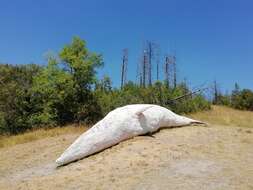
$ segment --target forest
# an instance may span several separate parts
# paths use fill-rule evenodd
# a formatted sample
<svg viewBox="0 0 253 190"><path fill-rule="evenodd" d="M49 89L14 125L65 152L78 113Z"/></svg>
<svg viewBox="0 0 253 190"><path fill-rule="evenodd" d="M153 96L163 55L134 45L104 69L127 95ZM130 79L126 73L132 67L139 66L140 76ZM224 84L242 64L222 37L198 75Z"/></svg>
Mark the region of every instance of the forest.
<svg viewBox="0 0 253 190"><path fill-rule="evenodd" d="M166 80L158 80L148 85L144 86L131 81L125 81L124 85L117 88L112 86L112 82L109 76L105 76L101 79L97 78L97 70L104 66L102 55L87 50L86 42L78 37L74 37L70 43L65 45L59 52L58 55L47 55L47 65L43 66L36 64L15 65L11 64L0 64L0 134L16 134L25 132L25 131L43 127L63 126L70 123L85 124L89 125L94 123L99 120L112 110L120 106L131 104L143 103L148 104L157 104L168 108L177 113L184 114L201 110L206 110L210 109L212 104L224 105L243 110L249 110L253 111L253 92L248 89L240 89L239 85L235 84L234 90L228 94L222 94L214 84L214 95L212 100L206 98L201 90L197 92L192 92L189 86L184 82L178 82L173 86L168 84Z"/></svg>

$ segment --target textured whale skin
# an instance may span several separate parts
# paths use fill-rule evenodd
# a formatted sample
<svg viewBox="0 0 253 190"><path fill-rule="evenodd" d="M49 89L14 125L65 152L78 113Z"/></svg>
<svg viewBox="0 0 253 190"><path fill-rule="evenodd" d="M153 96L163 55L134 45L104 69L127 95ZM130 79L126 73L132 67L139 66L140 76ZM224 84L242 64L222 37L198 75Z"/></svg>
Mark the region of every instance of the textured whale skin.
<svg viewBox="0 0 253 190"><path fill-rule="evenodd" d="M203 123L200 121L195 120L182 116L178 115L167 109L163 107L157 105L145 104L137 104L133 105L130 105L118 108L108 113L106 116L87 131L82 134L71 146L64 151L64 152L56 161L57 166L61 166L80 159L95 153L101 151L118 143L125 140L136 136L154 132L161 128L168 127L173 127L189 125L193 123Z"/></svg>

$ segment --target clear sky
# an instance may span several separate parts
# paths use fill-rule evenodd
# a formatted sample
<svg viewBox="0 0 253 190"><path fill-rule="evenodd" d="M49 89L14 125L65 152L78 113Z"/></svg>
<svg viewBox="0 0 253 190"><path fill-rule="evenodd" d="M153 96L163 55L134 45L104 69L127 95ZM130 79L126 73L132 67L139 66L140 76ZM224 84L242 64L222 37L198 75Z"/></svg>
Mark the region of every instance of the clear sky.
<svg viewBox="0 0 253 190"><path fill-rule="evenodd" d="M148 39L160 44L162 61L165 54L175 50L177 57L177 61L180 79L186 78L192 86L217 80L221 88L229 90L233 88L234 82L238 82L242 87L253 89L253 0L152 0L44 0L1 0L0 7L0 63L6 63L19 64L32 62L42 64L46 64L43 55L50 50L57 52L65 44L70 42L72 37L77 35L86 40L89 49L103 54L105 65L103 69L99 71L99 76L108 75L112 78L114 86L118 86L120 82L120 71L122 48L129 48L129 66L128 79L136 81L136 65L139 61L143 42Z"/></svg>

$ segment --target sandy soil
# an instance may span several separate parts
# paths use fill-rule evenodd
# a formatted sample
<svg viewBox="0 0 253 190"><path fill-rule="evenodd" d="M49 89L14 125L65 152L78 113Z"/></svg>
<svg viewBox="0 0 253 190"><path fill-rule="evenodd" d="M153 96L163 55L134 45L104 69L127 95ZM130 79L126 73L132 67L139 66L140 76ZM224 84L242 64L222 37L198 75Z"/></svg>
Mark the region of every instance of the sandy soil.
<svg viewBox="0 0 253 190"><path fill-rule="evenodd" d="M47 138L28 143L0 149L0 189L21 189L25 190L34 189L115 189L179 189L212 189L216 190L220 189L224 190L243 189L241 190L253 189L253 129L233 127L212 126L208 127L194 126L180 128L164 129L154 134L154 138L149 136L141 136L121 143L111 148L79 161L60 168L56 168L54 161L74 140L79 135L75 134L62 135L58 137Z"/></svg>

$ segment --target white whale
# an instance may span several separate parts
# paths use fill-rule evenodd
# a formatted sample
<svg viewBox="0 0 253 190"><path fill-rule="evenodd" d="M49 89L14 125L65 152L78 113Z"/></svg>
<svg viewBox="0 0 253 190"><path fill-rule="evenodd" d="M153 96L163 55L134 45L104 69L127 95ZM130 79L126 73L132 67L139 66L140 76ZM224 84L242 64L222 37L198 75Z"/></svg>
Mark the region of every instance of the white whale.
<svg viewBox="0 0 253 190"><path fill-rule="evenodd" d="M64 151L64 152L56 161L57 166L61 166L80 159L103 150L125 140L136 136L154 132L161 128L168 127L173 127L189 125L195 123L204 124L203 122L195 120L182 116L178 115L167 109L163 107L157 105L143 104L138 104L134 105L130 105L118 108L110 112L101 120L91 128L80 136L71 146Z"/></svg>

